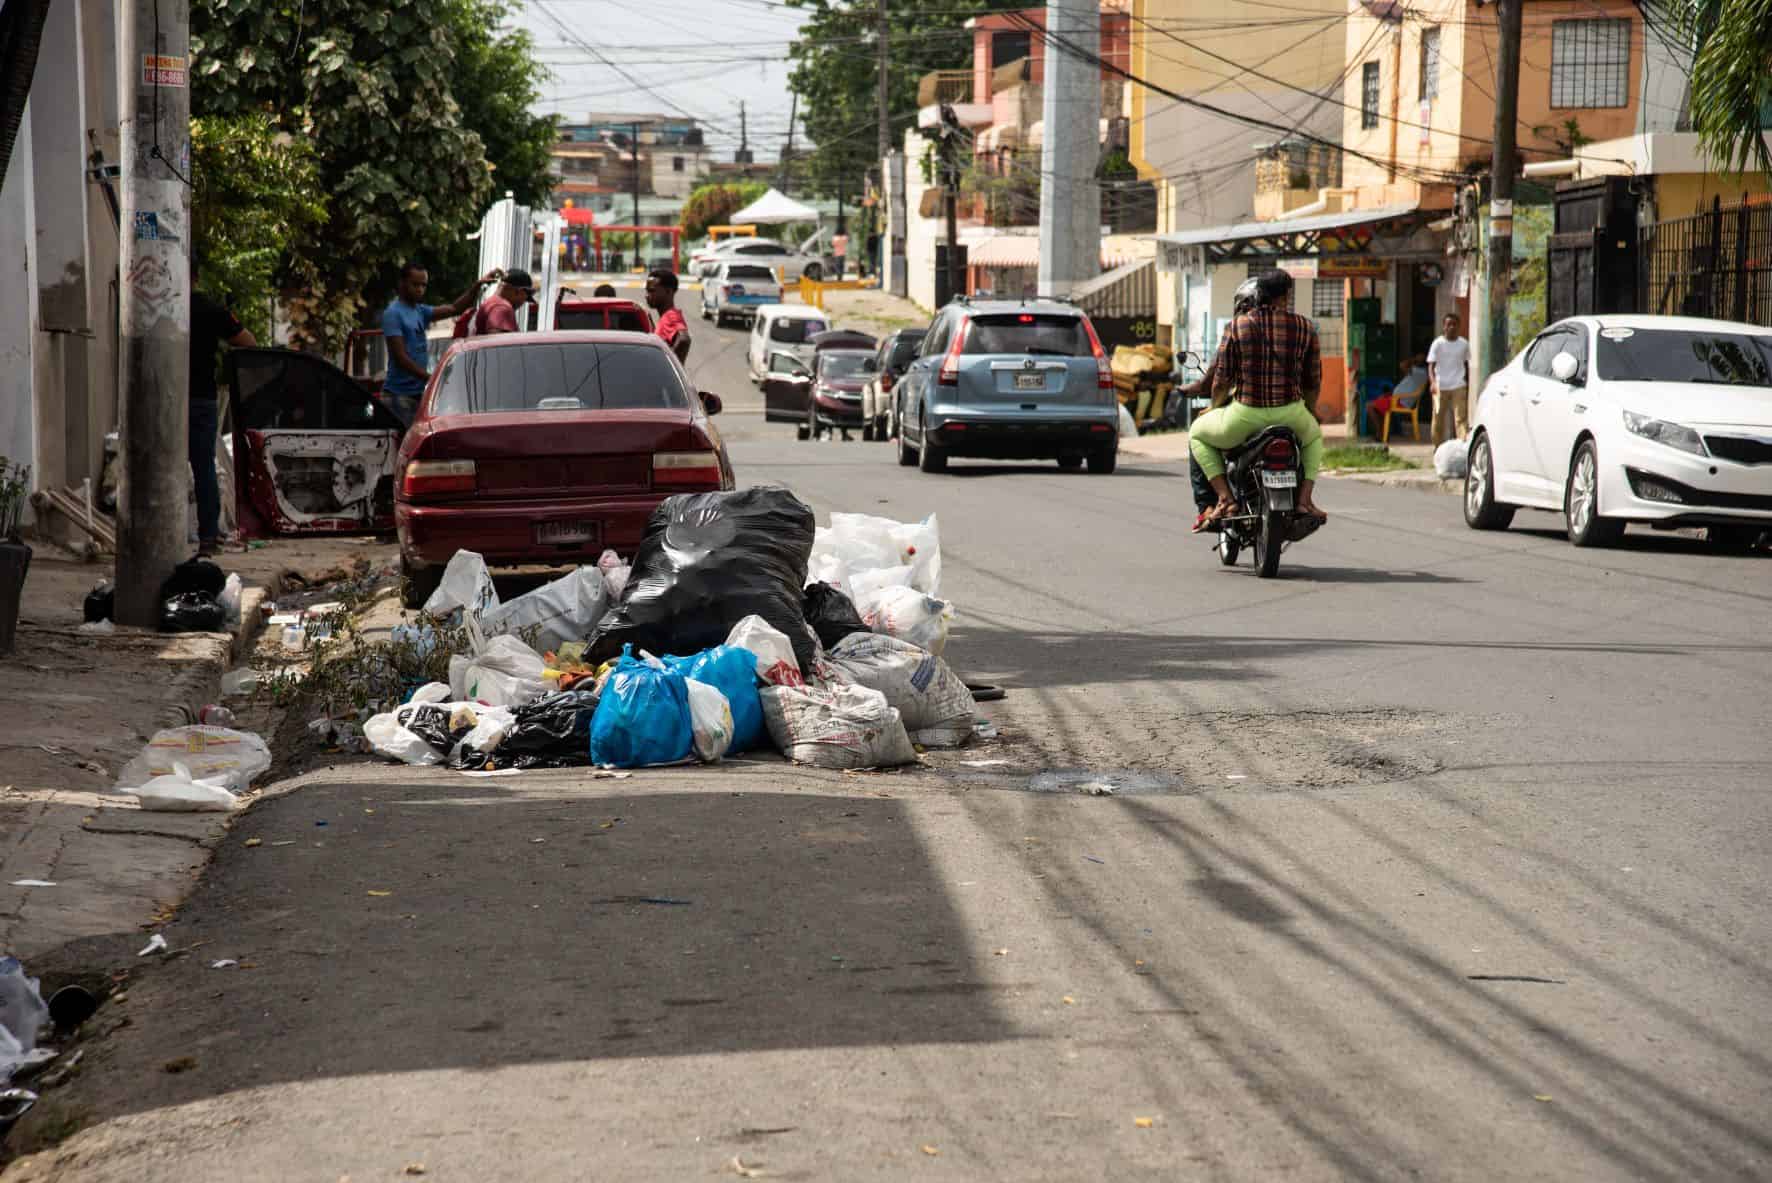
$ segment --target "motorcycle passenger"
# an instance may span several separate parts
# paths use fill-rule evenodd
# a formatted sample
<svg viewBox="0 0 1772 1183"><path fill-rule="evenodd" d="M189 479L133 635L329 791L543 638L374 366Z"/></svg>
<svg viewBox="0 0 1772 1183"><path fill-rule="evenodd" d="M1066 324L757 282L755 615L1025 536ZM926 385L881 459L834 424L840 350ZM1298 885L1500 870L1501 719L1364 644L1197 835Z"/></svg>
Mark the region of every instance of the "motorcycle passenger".
<svg viewBox="0 0 1772 1183"><path fill-rule="evenodd" d="M1311 409L1322 383L1318 337L1312 321L1289 310L1294 283L1287 273L1275 270L1258 277L1258 305L1252 312L1234 318L1226 329L1215 360L1214 393L1231 397L1216 422L1190 432L1190 449L1219 499L1206 518L1215 522L1235 512L1235 502L1226 478L1223 450L1239 445L1269 426L1290 427L1302 446L1303 474L1298 497L1299 511L1326 521L1327 515L1314 503L1313 492L1324 454L1322 431Z"/></svg>
<svg viewBox="0 0 1772 1183"><path fill-rule="evenodd" d="M1188 400L1204 396L1211 400L1211 408L1193 419L1189 427L1190 432L1199 430L1202 424L1209 433L1229 398L1213 393L1214 380L1218 367L1216 354L1200 379L1181 388L1180 395ZM1197 512L1193 530L1196 534L1205 529L1209 521L1209 512L1216 503L1216 496L1199 463L1192 455L1190 445L1189 474ZM1235 289L1233 296L1233 317L1242 315L1254 309L1258 299L1258 281L1250 276Z"/></svg>

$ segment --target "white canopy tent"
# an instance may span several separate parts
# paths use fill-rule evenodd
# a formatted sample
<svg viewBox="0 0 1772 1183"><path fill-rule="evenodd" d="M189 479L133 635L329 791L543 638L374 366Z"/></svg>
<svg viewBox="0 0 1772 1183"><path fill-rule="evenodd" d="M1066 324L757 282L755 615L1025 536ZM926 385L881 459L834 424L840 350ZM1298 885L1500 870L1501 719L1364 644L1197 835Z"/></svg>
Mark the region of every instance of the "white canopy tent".
<svg viewBox="0 0 1772 1183"><path fill-rule="evenodd" d="M774 225L805 222L818 222L819 211L795 201L774 188L770 188L762 197L730 216L730 223L738 225Z"/></svg>

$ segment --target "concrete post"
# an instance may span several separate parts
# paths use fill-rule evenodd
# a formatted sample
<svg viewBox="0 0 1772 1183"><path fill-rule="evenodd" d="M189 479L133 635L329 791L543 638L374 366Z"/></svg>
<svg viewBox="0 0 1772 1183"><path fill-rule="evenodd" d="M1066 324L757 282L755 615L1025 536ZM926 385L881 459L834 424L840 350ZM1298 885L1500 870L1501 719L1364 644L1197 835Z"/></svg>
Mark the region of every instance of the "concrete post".
<svg viewBox="0 0 1772 1183"><path fill-rule="evenodd" d="M121 240L121 435L124 488L119 507L115 618L118 624L152 626L158 623L160 585L186 551L187 438L190 352L188 3L184 0L126 0L121 40L123 206Z"/></svg>
<svg viewBox="0 0 1772 1183"><path fill-rule="evenodd" d="M1092 0L1047 0L1044 62L1042 172L1038 290L1039 296L1065 300L1077 284L1098 274L1100 253L1100 193L1094 177L1100 154L1100 125L1099 6Z"/></svg>

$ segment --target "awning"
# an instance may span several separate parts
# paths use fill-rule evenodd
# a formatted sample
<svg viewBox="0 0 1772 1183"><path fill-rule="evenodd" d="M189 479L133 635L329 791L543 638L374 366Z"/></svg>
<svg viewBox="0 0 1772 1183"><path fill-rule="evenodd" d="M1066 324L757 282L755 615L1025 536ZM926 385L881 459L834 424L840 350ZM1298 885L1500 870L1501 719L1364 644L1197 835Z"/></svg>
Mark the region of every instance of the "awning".
<svg viewBox="0 0 1772 1183"><path fill-rule="evenodd" d="M1156 305L1156 271L1154 258L1132 261L1076 286L1071 292L1070 300L1091 315L1114 317L1149 315L1154 313Z"/></svg>
<svg viewBox="0 0 1772 1183"><path fill-rule="evenodd" d="M762 197L730 216L727 221L734 225L783 224L801 222L816 222L819 217L818 211L792 199L771 187Z"/></svg>
<svg viewBox="0 0 1772 1183"><path fill-rule="evenodd" d="M999 234L968 244L967 263L971 266L998 268L1015 267L1037 267L1041 257L1038 235ZM1103 249L1100 265L1105 268L1115 268L1132 261L1131 257L1120 251Z"/></svg>
<svg viewBox="0 0 1772 1183"><path fill-rule="evenodd" d="M1158 235L1155 239L1166 247L1204 247L1210 262L1249 257L1311 257L1326 253L1365 253L1372 237L1371 227L1402 218L1432 216L1421 212L1414 202L1287 219L1243 222Z"/></svg>

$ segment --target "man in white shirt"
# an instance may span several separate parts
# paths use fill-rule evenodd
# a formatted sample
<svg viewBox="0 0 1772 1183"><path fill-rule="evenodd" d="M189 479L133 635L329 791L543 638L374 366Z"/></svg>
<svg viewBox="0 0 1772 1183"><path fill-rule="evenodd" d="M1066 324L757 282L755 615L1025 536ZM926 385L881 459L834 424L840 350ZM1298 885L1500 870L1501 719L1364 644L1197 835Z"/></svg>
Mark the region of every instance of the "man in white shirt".
<svg viewBox="0 0 1772 1183"><path fill-rule="evenodd" d="M1433 440L1436 447L1450 438L1463 438L1468 430L1469 413L1468 396L1469 340L1459 337L1459 317L1448 313L1443 319L1443 333L1432 342L1427 355L1427 367L1434 398Z"/></svg>

